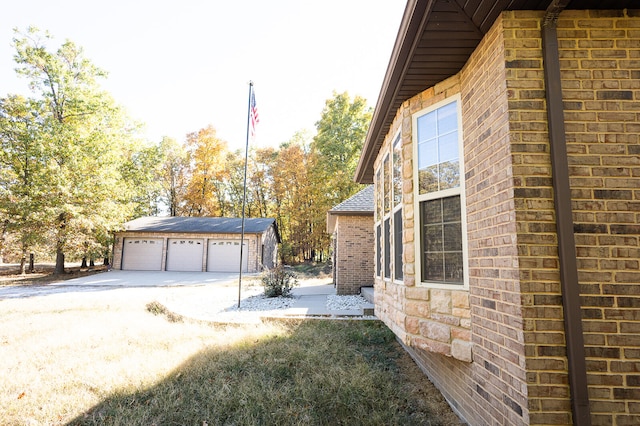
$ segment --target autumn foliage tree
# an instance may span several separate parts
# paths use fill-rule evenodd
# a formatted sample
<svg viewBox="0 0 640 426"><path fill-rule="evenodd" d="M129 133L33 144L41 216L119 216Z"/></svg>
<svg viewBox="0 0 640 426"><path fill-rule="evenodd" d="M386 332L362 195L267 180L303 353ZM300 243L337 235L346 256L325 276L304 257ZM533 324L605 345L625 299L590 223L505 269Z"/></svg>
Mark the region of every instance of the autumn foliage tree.
<svg viewBox="0 0 640 426"><path fill-rule="evenodd" d="M187 135L186 146L190 178L187 185L182 213L188 216L222 216L224 201L224 185L227 175L227 171L225 166L227 149L227 144L217 137L215 129L211 125L198 131Z"/></svg>
<svg viewBox="0 0 640 426"><path fill-rule="evenodd" d="M283 261L287 263L303 261L324 261L329 253L330 238L326 231L326 212L335 205L357 192L361 187L353 182L353 178L371 114L364 99L359 97L351 99L347 93L335 94L327 103L318 124L315 138L301 131L278 147L252 148L249 154L245 213L247 217L275 217L283 242L280 252ZM244 171L244 152L230 152L225 142L218 139L214 128L209 126L187 136L183 155L174 142L162 141L165 163L163 179L163 188L171 188L168 204L172 215L196 216L229 216L238 217L242 214Z"/></svg>

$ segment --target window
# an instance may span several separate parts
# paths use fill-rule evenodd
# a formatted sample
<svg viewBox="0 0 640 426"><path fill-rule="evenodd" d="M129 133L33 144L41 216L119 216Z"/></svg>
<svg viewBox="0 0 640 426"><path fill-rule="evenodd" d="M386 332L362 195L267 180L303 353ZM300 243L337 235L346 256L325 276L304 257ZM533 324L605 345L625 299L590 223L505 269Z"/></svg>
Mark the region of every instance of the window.
<svg viewBox="0 0 640 426"><path fill-rule="evenodd" d="M376 276L381 278L382 270L382 238L381 221L383 216L382 211L382 188L381 172L379 169L376 173L376 181L375 194L374 196L375 200L375 204L376 212L375 210L376 230Z"/></svg>
<svg viewBox="0 0 640 426"><path fill-rule="evenodd" d="M376 172L375 217L376 223L375 227L376 233L376 276L387 279L393 279L399 281L403 280L402 228L402 180L401 139L399 133L394 140L391 150L385 155L381 165Z"/></svg>
<svg viewBox="0 0 640 426"><path fill-rule="evenodd" d="M394 142L392 150L392 168L393 190L393 235L394 265L394 278L397 280L403 280L403 249L402 234L403 230L402 219L402 156L402 145L400 135L398 135Z"/></svg>
<svg viewBox="0 0 640 426"><path fill-rule="evenodd" d="M464 207L464 186L461 156L462 151L459 100L457 96L433 106L414 115L414 154L417 159L414 166L414 174L418 183L415 188L416 202L416 234L419 238L419 251L416 258L421 283L437 285L457 285L466 286L467 278L465 273L466 257L466 227Z"/></svg>

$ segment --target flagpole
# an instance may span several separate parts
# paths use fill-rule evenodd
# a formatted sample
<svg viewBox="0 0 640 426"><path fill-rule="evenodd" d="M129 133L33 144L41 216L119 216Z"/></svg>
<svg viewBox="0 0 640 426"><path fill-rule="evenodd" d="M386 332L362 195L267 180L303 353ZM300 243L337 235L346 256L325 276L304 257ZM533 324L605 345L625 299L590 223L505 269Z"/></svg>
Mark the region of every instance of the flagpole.
<svg viewBox="0 0 640 426"><path fill-rule="evenodd" d="M241 231L240 260L238 294L238 309L240 309L241 299L242 278L243 254L244 241L245 221L246 196L247 190L247 170L248 156L250 132L251 111L252 105L253 83L251 80L249 83L249 92L248 105L247 122L246 141L245 154L244 171L243 194L242 212Z"/></svg>

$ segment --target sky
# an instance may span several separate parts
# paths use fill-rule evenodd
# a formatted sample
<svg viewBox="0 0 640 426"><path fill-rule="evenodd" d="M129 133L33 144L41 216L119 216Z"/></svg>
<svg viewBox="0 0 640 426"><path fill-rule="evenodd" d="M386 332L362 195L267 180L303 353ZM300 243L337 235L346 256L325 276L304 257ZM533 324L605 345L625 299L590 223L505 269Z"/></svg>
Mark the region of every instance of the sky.
<svg viewBox="0 0 640 426"><path fill-rule="evenodd" d="M14 50L12 43L14 27L24 32L29 25L49 32L54 38L50 48L56 48L67 39L82 47L86 57L109 74L101 84L134 119L145 124L144 138L156 144L165 135L182 142L187 134L212 124L220 138L227 141L231 149L244 149L246 137L249 82L253 81L260 120L255 143L259 146L276 146L291 139L295 133L306 129L312 135L327 100L333 97L333 92L363 96L371 107L375 106L396 37L406 0L235 0L119 0L103 1L73 0L20 0L4 4L0 15L0 98L10 94L30 95L26 79L15 74Z"/></svg>

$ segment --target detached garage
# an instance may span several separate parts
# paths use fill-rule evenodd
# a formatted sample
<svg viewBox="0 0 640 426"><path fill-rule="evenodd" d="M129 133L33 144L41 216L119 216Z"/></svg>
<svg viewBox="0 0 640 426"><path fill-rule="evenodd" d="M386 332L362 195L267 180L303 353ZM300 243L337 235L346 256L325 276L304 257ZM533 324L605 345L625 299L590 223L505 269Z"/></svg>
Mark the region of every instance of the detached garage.
<svg viewBox="0 0 640 426"><path fill-rule="evenodd" d="M113 268L123 270L232 272L239 271L240 264L242 220L237 218L181 217L144 217L125 223L124 230L115 234ZM275 267L277 261L277 245L280 241L275 219L263 218L245 218L244 243L242 247L242 264L243 272L252 273Z"/></svg>

